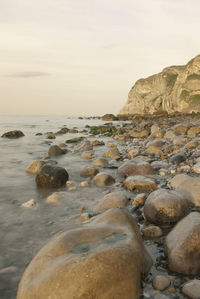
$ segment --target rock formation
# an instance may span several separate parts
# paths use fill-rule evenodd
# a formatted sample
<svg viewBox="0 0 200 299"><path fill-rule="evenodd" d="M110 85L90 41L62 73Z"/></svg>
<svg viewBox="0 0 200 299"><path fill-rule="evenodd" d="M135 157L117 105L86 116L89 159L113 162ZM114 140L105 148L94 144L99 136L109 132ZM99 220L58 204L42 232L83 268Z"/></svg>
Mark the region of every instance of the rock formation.
<svg viewBox="0 0 200 299"><path fill-rule="evenodd" d="M178 112L189 113L196 112L200 112L200 54L185 65L181 66L173 66L165 68L159 73L151 76L145 79L138 80L129 92L128 99L125 105L121 110L119 114L121 115L134 114L151 114L165 111L169 113Z"/></svg>

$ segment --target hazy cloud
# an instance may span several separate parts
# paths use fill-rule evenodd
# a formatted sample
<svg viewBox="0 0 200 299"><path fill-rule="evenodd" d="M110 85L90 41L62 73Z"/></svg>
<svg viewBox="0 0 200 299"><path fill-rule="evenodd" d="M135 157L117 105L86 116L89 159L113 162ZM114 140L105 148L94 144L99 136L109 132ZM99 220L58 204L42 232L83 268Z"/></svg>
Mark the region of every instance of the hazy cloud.
<svg viewBox="0 0 200 299"><path fill-rule="evenodd" d="M9 75L9 77L16 78L31 78L36 77L49 76L50 74L42 72L26 71L28 72L16 72L12 74Z"/></svg>

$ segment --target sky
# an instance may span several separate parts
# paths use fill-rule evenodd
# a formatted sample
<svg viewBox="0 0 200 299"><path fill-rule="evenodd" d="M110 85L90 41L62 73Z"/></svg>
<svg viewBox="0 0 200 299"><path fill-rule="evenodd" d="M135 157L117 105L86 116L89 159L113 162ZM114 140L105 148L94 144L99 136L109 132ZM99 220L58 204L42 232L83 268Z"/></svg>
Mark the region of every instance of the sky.
<svg viewBox="0 0 200 299"><path fill-rule="evenodd" d="M200 41L199 37L200 21L200 0L194 0L39 0L0 0L0 114L34 114L45 115L49 114L74 115L102 115L106 113L118 114L127 100L128 92L137 80L159 72L166 66L185 64L191 59L200 53Z"/></svg>

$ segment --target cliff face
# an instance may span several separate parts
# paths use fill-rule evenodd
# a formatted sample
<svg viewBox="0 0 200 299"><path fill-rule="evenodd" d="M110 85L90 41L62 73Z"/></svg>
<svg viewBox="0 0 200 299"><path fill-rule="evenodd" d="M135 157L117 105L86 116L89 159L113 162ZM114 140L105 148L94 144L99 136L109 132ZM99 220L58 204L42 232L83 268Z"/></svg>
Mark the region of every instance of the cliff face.
<svg viewBox="0 0 200 299"><path fill-rule="evenodd" d="M128 94L128 99L125 105L121 110L119 114L143 114L147 113L152 114L156 112L167 111L168 113L179 112L189 113L194 112L200 112L200 55L199 55L183 66L173 66L165 68L162 72L151 76L145 79L141 79L137 81Z"/></svg>

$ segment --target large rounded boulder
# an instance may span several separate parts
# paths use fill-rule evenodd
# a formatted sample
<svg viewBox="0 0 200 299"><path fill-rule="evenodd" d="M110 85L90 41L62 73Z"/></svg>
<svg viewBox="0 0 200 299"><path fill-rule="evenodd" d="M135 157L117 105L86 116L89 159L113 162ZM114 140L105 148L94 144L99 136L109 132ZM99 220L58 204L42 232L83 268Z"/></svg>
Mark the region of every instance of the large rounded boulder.
<svg viewBox="0 0 200 299"><path fill-rule="evenodd" d="M175 223L182 218L187 215L190 211L190 209L193 205L193 204L190 199L190 198L185 197L181 194L173 190L159 189L150 194L146 200L145 202L144 209L144 214L147 220L152 223L159 224L166 224Z"/></svg>
<svg viewBox="0 0 200 299"><path fill-rule="evenodd" d="M57 145L53 145L49 148L48 153L48 155L49 157L53 157L62 155L66 153L66 151L62 149L58 146Z"/></svg>
<svg viewBox="0 0 200 299"><path fill-rule="evenodd" d="M40 169L40 170L36 177L36 183L38 187L45 188L58 188L66 184L67 179L68 181L69 176L67 172L64 168L58 166L54 166L47 164Z"/></svg>
<svg viewBox="0 0 200 299"><path fill-rule="evenodd" d="M188 275L197 275L200 271L200 212L192 212L178 223L168 235L166 239L166 250L168 257L168 261L169 267L171 271L180 273Z"/></svg>
<svg viewBox="0 0 200 299"><path fill-rule="evenodd" d="M147 162L126 162L126 163L119 167L117 172L120 176L124 177L140 175L149 175L154 174L154 170L152 166Z"/></svg>
<svg viewBox="0 0 200 299"><path fill-rule="evenodd" d="M53 298L66 299L78 298L87 299L91 298L106 299L138 299L140 295L141 276L149 271L151 267L151 259L143 245L141 237L138 231L137 225L132 216L125 211L118 209L111 209L93 219L79 227L58 234L42 248L29 265L25 271L19 285L17 299Z"/></svg>

